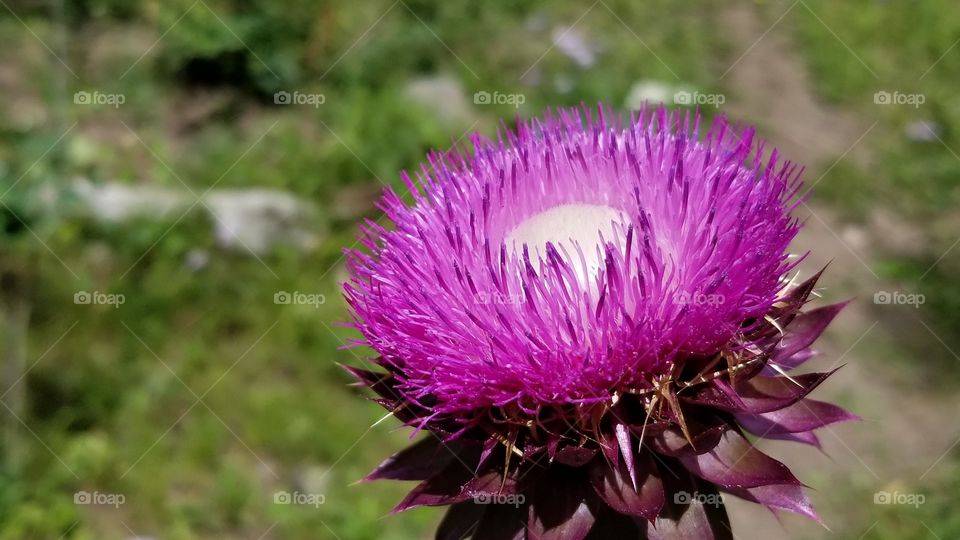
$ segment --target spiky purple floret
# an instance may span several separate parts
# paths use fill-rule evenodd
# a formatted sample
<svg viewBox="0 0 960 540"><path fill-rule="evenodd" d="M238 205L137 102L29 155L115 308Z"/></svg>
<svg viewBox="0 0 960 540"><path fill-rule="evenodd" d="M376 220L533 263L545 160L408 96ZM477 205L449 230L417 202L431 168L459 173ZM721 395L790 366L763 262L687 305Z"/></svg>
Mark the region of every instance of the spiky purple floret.
<svg viewBox="0 0 960 540"><path fill-rule="evenodd" d="M777 299L791 266L785 250L799 228L791 216L801 172L773 152L766 157L751 128L737 132L721 117L700 139L700 115L670 113L666 109L642 110L625 125L603 110L566 110L521 124L515 133L503 129L495 142L475 134L473 155L434 153L418 174L419 184L403 175L415 203L411 207L390 190L380 205L395 226L391 231L369 221L361 238L366 251L348 251L352 279L345 287L355 326L365 338L357 344L372 346L398 380L396 390L412 403L428 403L435 414L446 415L514 403L531 414L542 406L606 400L616 391L647 385L652 377L689 357L714 353L737 333L750 333L743 323L761 319ZM596 258L604 263L590 283L576 277L589 274L582 250L548 245L513 246L505 241L511 230L532 215L565 204L592 204L615 208L627 218L614 224L612 238L604 238Z"/></svg>

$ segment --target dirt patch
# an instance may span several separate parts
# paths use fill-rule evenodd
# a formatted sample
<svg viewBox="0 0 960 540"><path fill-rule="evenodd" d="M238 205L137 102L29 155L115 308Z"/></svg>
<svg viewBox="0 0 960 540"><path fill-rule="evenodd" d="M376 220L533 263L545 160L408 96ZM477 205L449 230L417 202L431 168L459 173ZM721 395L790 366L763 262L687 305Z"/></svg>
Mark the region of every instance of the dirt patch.
<svg viewBox="0 0 960 540"><path fill-rule="evenodd" d="M781 19L767 20L754 5L744 2L730 4L721 14L722 26L729 33L736 56L720 81L733 94L726 110L732 117L750 118L787 155L811 168L847 150L867 132L871 125L850 112L826 105L814 95L804 62L791 41L791 15L802 7L796 6ZM856 144L845 159L850 159L859 164L865 163L868 158L866 145ZM782 14L790 6L787 2L778 13Z"/></svg>

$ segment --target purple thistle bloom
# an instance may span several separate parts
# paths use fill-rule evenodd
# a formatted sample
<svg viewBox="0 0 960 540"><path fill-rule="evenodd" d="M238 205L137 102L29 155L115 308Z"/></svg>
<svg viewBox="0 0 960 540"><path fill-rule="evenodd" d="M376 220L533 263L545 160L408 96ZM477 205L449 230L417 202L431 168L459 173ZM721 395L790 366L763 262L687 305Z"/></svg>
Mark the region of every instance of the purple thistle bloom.
<svg viewBox="0 0 960 540"><path fill-rule="evenodd" d="M786 467L752 447L743 432L818 445L813 429L854 417L842 409L804 397L830 374L785 375L812 355L809 347L843 305L802 311L819 275L798 286L787 277L798 261L788 261L787 248L800 226L789 214L798 203L800 169L772 153L766 157L751 128L737 134L721 117L700 137L700 116L672 114L665 109L642 110L625 125L603 109L568 110L506 130L494 142L475 134L472 154L431 154L415 181L402 175L415 203L410 207L389 190L380 206L395 225L390 231L368 220L361 239L366 251L348 251L351 280L344 287L354 322L384 373L348 368L399 420L433 434L385 462L368 477L422 481L397 509L421 505L452 505L437 538L536 538L635 537L730 538L725 510L689 497L722 491L759 503L816 517L800 486ZM476 500L511 496L512 505L476 505Z"/></svg>

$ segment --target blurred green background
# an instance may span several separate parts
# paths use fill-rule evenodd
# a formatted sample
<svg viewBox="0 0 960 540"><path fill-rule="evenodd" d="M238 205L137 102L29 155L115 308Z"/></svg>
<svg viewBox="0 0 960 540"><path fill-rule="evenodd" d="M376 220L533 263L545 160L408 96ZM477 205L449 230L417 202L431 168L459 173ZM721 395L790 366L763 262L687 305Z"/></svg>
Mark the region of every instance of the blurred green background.
<svg viewBox="0 0 960 540"><path fill-rule="evenodd" d="M799 0L795 2L648 1L514 2L184 0L150 1L90 0L2 0L0 6L0 306L2 310L0 538L128 539L287 538L392 539L428 538L441 513L423 509L387 516L408 485L354 483L409 436L360 395L334 362L360 364L365 351L339 349L350 336L338 284L345 278L341 249L353 245L358 221L382 216L373 204L385 184L400 187L399 170L414 171L428 150L461 145L470 130L492 135L501 118L509 125L551 107L605 102L624 113L648 100L680 108L699 102L708 117L721 113L758 126L766 137L807 168L806 181L817 188L798 213L809 223L796 251L812 250L809 269L833 260L824 280L826 299L858 298L824 339L824 365L849 364L822 392L866 417L856 425L832 427L824 438L829 459L811 449L784 450L807 482L830 530L788 516L781 525L766 512L730 503L738 538L960 538L957 389L960 385L960 257L960 155L960 12L944 0L913 2Z"/></svg>

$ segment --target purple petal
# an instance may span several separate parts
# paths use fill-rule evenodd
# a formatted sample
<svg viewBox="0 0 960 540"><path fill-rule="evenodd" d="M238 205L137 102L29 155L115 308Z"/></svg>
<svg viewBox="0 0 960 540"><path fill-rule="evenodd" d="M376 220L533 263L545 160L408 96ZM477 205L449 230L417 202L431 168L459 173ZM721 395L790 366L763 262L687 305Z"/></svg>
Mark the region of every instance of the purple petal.
<svg viewBox="0 0 960 540"><path fill-rule="evenodd" d="M556 453L555 460L559 463L576 467L584 465L591 461L599 452L595 449L570 446L566 446L559 449Z"/></svg>
<svg viewBox="0 0 960 540"><path fill-rule="evenodd" d="M777 364L786 363L788 358L808 347L820 336L834 318L850 301L817 308L800 314L787 326L783 338L771 357L771 361Z"/></svg>
<svg viewBox="0 0 960 540"><path fill-rule="evenodd" d="M518 506L498 504L487 505L481 522L473 536L473 540L524 540L527 510L525 506Z"/></svg>
<svg viewBox="0 0 960 540"><path fill-rule="evenodd" d="M454 458L455 450L460 448L460 443L450 443L449 447L444 445L435 435L429 434L418 442L393 455L382 463L363 479L369 481L381 479L404 480L413 480L420 481L428 478L437 471L445 466Z"/></svg>
<svg viewBox="0 0 960 540"><path fill-rule="evenodd" d="M666 430L659 435L650 439L650 446L658 453L676 457L680 455L705 453L715 447L721 440L724 432L730 428L727 424L721 424L704 429L692 436L692 442L687 440L679 428L674 428Z"/></svg>
<svg viewBox="0 0 960 540"><path fill-rule="evenodd" d="M631 443L630 435L628 427L623 423L617 423L615 426L615 431L621 455L623 456L625 465L629 475L628 477L633 485L634 489L637 489L636 480L636 474L634 460L634 452Z"/></svg>
<svg viewBox="0 0 960 540"><path fill-rule="evenodd" d="M837 406L824 402L808 399L804 399L786 408L761 414L744 414L736 415L737 419L749 432L763 436L767 434L776 435L790 433L807 432L837 422L859 419L859 417Z"/></svg>
<svg viewBox="0 0 960 540"><path fill-rule="evenodd" d="M605 429L598 434L602 453L608 462L615 465L619 462L620 454L618 438Z"/></svg>
<svg viewBox="0 0 960 540"><path fill-rule="evenodd" d="M452 505L445 514L443 519L438 527L436 535L436 540L462 540L470 535L478 526L484 513L485 507L471 502L466 502Z"/></svg>
<svg viewBox="0 0 960 540"><path fill-rule="evenodd" d="M767 485L750 488L723 488L726 492L749 501L765 505L771 508L786 510L808 517L822 523L801 486L795 485Z"/></svg>
<svg viewBox="0 0 960 540"><path fill-rule="evenodd" d="M782 298L782 302L792 305L797 304L802 304L806 301L810 294L814 289L819 279L827 268L825 267L803 282L793 288Z"/></svg>
<svg viewBox="0 0 960 540"><path fill-rule="evenodd" d="M681 403L685 403L704 406L732 412L741 412L747 408L746 404L733 391L727 392L721 390L717 380L710 384L702 384L691 387L689 393L678 395L678 399Z"/></svg>
<svg viewBox="0 0 960 540"><path fill-rule="evenodd" d="M806 348L799 351L791 356L778 358L775 362L772 359L769 361L774 363L781 368L781 370L787 371L795 369L817 355L817 352L810 348ZM763 366L762 374L768 376L776 376L781 373L768 364Z"/></svg>
<svg viewBox="0 0 960 540"><path fill-rule="evenodd" d="M383 398L394 400L399 399L400 393L395 388L397 381L391 373L387 372L376 372L351 366L341 364L341 367L349 373L356 379L358 384L368 387Z"/></svg>
<svg viewBox="0 0 960 540"><path fill-rule="evenodd" d="M714 386L727 395L728 399L727 403L717 402L716 407L735 413L764 413L769 412L787 407L802 399L837 370L828 372L803 374L790 377L768 377L758 376L746 381L739 382L734 390L727 383L718 379L714 381Z"/></svg>
<svg viewBox="0 0 960 540"><path fill-rule="evenodd" d="M688 470L697 476L726 488L736 487L741 488L772 484L801 484L785 465L761 452L734 430L728 430L715 448L707 453L682 456L678 458Z"/></svg>
<svg viewBox="0 0 960 540"><path fill-rule="evenodd" d="M600 505L594 525L590 532L590 539L640 539L647 538L641 533L649 523L645 518L636 518L619 513L604 505ZM535 537L530 536L531 540Z"/></svg>
<svg viewBox="0 0 960 540"><path fill-rule="evenodd" d="M637 464L638 478L631 479L627 470L623 463L615 468L605 461L598 460L592 467L592 483L596 492L608 505L619 513L637 516L652 520L658 515L664 504L665 500L663 485L657 468L649 454L645 452L638 457ZM639 490L633 487L638 484Z"/></svg>
<svg viewBox="0 0 960 540"><path fill-rule="evenodd" d="M664 479L670 496L660 516L652 523L646 524L646 539L651 540L732 540L733 538L725 507L717 489L708 483L696 480L683 470L664 472Z"/></svg>
<svg viewBox="0 0 960 540"><path fill-rule="evenodd" d="M588 480L580 471L573 469L560 469L568 471L569 476L555 471L543 476L538 482L530 504L527 526L528 538L543 540L581 540L586 537L595 522L596 509L598 502L587 484Z"/></svg>
<svg viewBox="0 0 960 540"><path fill-rule="evenodd" d="M485 472L480 473L466 484L463 488L464 494L476 498L481 496L498 495L515 495L517 492L517 476L513 474L503 475L501 471L497 469L492 469Z"/></svg>
<svg viewBox="0 0 960 540"><path fill-rule="evenodd" d="M753 433L756 435L765 439L780 440L805 444L821 449L821 445L818 437L812 432L799 432L797 433L769 434L764 435Z"/></svg>
<svg viewBox="0 0 960 540"><path fill-rule="evenodd" d="M413 507L447 505L463 502L470 498L470 494L465 492L464 488L475 476L470 468L459 460L453 460L435 474L412 489L404 499L394 508L393 512L400 512Z"/></svg>

